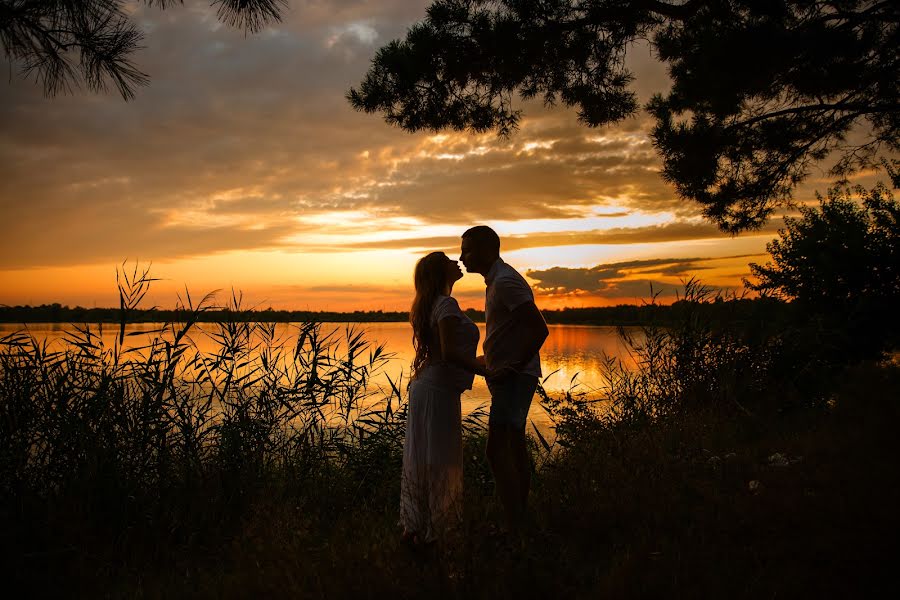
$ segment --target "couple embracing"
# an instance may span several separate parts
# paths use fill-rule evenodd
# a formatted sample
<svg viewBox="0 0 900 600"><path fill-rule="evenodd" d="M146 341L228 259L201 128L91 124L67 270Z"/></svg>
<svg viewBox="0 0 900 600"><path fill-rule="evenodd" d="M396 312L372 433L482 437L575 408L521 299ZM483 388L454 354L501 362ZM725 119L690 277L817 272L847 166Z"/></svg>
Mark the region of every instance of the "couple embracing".
<svg viewBox="0 0 900 600"><path fill-rule="evenodd" d="M457 263L441 252L432 252L417 262L414 275L415 296L410 313L415 353L409 390L408 421L404 446L401 491L401 522L404 538L419 542L435 541L460 521L462 492L462 432L460 398L463 391L471 388L476 375L485 377L491 396L487 449L487 457L509 530L516 530L522 524L530 485L531 469L525 430L528 411L541 374L539 351L549 331L535 303L532 290L522 276L500 258L500 239L488 226L476 226L462 235L460 259L468 272L482 274L486 285L485 307L486 329L482 355L476 356L480 334L477 326L462 312L452 294L453 284L464 276Z"/></svg>

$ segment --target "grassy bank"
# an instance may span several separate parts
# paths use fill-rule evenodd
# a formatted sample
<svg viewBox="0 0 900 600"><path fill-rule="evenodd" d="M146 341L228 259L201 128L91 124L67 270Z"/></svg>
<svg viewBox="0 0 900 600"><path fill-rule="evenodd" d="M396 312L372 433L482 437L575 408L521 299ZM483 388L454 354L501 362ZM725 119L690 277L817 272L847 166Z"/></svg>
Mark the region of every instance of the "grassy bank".
<svg viewBox="0 0 900 600"><path fill-rule="evenodd" d="M541 396L556 425L557 439L531 438L535 469L529 528L519 539L497 534L500 517L484 455L485 429L477 414L465 422L465 522L459 531L434 547L416 548L400 543L398 522L400 460L405 418L403 385L372 410L365 385L387 355L352 329L328 338L315 323L300 325L296 345L283 347L273 325L249 320L219 323L202 333L196 328L207 303L183 306L187 319L167 324L147 347L129 350L121 339L108 348L87 328L70 335L67 347L53 350L24 335L6 337L0 350L0 538L7 586L36 595L103 597L245 597L255 594L296 597L591 597L722 597L844 596L887 589L894 553L900 481L895 464L900 373L894 364L870 361L848 366L829 362L833 349L819 355L822 332L752 318L722 302L711 320L706 292L696 286L665 328L649 326L632 346L640 368L631 371L610 360L601 398ZM123 287L122 324L141 295L141 284ZM205 334L218 342L218 351L199 354L190 339Z"/></svg>
<svg viewBox="0 0 900 600"><path fill-rule="evenodd" d="M538 468L531 505L531 525L520 541L493 536L499 516L483 457L483 437L476 432L467 437L465 527L443 545L423 550L401 544L397 527L399 454L396 445L362 448L357 459L312 475L282 471L239 491L223 488L224 481L207 481L163 497L154 512L146 513L139 499L124 496L114 506L96 506L96 489L67 494L54 503L32 501L4 511L7 579L39 594L145 597L245 597L256 593L295 597L422 597L608 596L741 597L845 597L891 590L900 483L895 463L900 372L895 368L869 366L851 371L824 411L757 418L724 419L711 413L675 423L658 422L642 429L600 426L551 460L534 445Z"/></svg>

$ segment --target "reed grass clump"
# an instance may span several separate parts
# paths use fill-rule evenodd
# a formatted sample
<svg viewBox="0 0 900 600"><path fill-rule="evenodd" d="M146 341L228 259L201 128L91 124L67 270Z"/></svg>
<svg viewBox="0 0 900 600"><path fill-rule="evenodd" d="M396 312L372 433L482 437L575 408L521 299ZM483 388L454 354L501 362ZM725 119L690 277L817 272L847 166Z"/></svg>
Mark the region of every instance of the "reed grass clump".
<svg viewBox="0 0 900 600"><path fill-rule="evenodd" d="M39 538L62 521L85 532L95 526L119 534L138 528L171 532L175 544L240 512L261 495L284 494L297 504L318 497L327 486L341 489L343 504L371 501L375 489L398 473L406 410L397 381L386 391L370 384L391 356L382 345L372 344L357 326L334 331L314 322L285 326L253 321L253 313L241 309L241 296L233 294L227 306L232 318L222 322L199 324L198 317L215 306L211 294L195 302L187 291L177 302L182 320L165 323L151 332L126 332L129 316L145 296L154 278L137 268L119 271L120 318L112 344L104 341L102 326L77 325L59 341L38 340L25 329L0 339L0 490L5 520L22 534L10 543L41 546Z"/></svg>
<svg viewBox="0 0 900 600"><path fill-rule="evenodd" d="M560 446L571 446L599 431L613 429L624 433L645 431L657 421L681 422L700 412L748 416L759 410L767 410L773 387L777 385L776 365L782 357L779 351L781 339L775 323L765 323L766 314L754 315L736 301L741 299L718 294L694 278L684 281L684 289L665 323L647 322L636 328L619 328L619 335L632 358L629 364L617 357L605 356L601 371L604 380L598 389L578 393L576 388L554 397L539 388L541 403L553 420ZM716 317L711 319L710 305L720 307ZM656 304L658 295L652 293L648 304Z"/></svg>

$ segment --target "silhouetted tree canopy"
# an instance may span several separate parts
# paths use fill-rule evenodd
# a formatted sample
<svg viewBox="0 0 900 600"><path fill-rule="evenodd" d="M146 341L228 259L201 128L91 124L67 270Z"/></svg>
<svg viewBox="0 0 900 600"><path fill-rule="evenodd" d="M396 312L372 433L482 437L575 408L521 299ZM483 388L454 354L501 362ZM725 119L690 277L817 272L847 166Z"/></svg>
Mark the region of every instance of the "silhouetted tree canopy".
<svg viewBox="0 0 900 600"><path fill-rule="evenodd" d="M127 3L120 0L0 0L0 40L8 60L22 67L24 74L36 78L48 96L68 91L82 83L93 91L102 91L112 84L125 99L133 98L136 87L148 84L148 77L131 62L131 54L140 47L143 35L124 8ZM280 21L281 10L287 0L211 0L210 5L216 7L218 19L227 24L254 33L270 23ZM141 0L144 4L167 8L183 0Z"/></svg>
<svg viewBox="0 0 900 600"><path fill-rule="evenodd" d="M701 203L706 216L730 233L760 227L816 163L834 152L838 160L833 172L841 176L882 163L897 168L888 155L900 149L900 82L900 1L725 0L671 2L647 0L436 0L429 6L425 19L411 28L403 41L396 40L378 50L362 83L348 92L348 99L357 110L382 113L387 122L409 131L451 129L508 134L516 128L522 113L514 107L514 96L577 107L578 120L591 127L615 123L635 114L639 107L624 58L637 42L648 41L658 59L666 63L672 80L668 91L654 96L646 108L657 120L651 136L663 160L663 177L674 185L679 196ZM865 133L861 141L849 141L848 134L858 124Z"/></svg>
<svg viewBox="0 0 900 600"><path fill-rule="evenodd" d="M801 218L787 218L778 238L766 245L772 260L764 265L750 264L751 272L758 282L744 281L750 289L796 301L807 316L824 318L826 322L845 332L853 346L859 346L862 340L873 351L881 351L884 345L897 342L900 319L900 206L886 187L880 185L870 190L855 188L857 199L850 188L838 187L829 190L827 198L819 197L820 207L801 207ZM865 350L855 347L851 351Z"/></svg>

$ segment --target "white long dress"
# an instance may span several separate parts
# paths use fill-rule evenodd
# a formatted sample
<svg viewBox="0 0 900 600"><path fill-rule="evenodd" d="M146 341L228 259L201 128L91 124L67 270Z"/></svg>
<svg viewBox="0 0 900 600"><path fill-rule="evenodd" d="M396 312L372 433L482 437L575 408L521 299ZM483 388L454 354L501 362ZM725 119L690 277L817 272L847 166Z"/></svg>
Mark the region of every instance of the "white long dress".
<svg viewBox="0 0 900 600"><path fill-rule="evenodd" d="M414 533L427 542L434 540L461 519L462 473L463 463L460 397L463 390L470 389L475 375L447 362L437 362L422 369L412 381L409 388L408 419L404 446L401 485L401 524L406 532ZM455 339L462 353L474 358L479 338L479 329L460 309L456 300L448 296L441 296L436 300L431 317L432 328L448 317L455 328Z"/></svg>

